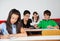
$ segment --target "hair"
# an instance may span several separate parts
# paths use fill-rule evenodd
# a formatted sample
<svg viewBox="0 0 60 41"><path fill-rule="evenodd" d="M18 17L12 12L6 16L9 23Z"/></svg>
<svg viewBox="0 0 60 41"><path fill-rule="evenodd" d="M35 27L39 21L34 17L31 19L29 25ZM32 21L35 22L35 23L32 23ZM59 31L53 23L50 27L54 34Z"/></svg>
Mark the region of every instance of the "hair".
<svg viewBox="0 0 60 41"><path fill-rule="evenodd" d="M23 14L23 15L30 14L30 11L29 10L25 10Z"/></svg>
<svg viewBox="0 0 60 41"><path fill-rule="evenodd" d="M33 16L34 14L38 15L37 17L37 21L36 22L39 20L39 16L38 13L37 12L33 12ZM34 21L34 17L32 17L33 22Z"/></svg>
<svg viewBox="0 0 60 41"><path fill-rule="evenodd" d="M44 12L44 16L46 13L46 15L51 16L51 12L49 10L45 10Z"/></svg>
<svg viewBox="0 0 60 41"><path fill-rule="evenodd" d="M19 11L15 9L11 9L11 12L10 10L9 15L6 22L6 27L8 28L6 28L9 34L12 34L12 26L10 25L12 25L10 21L12 14L15 14L19 16L18 20L14 23L16 25L16 29L17 33L20 33L20 29L21 25L20 20L21 22L21 16Z"/></svg>

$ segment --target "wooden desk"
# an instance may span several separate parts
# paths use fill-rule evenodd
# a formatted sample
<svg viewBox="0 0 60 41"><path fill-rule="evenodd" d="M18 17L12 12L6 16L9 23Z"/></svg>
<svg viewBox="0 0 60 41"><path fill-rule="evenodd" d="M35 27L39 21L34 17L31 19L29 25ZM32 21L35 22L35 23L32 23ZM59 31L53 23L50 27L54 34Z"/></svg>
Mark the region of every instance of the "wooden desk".
<svg viewBox="0 0 60 41"><path fill-rule="evenodd" d="M60 35L60 30L42 30L42 36L51 35Z"/></svg>
<svg viewBox="0 0 60 41"><path fill-rule="evenodd" d="M19 37L12 40L28 40L26 41L31 40L29 41L33 40L37 41L35 40L41 40L39 41L44 40L42 41L50 40L48 41L52 40L56 40L54 41L59 40L60 40L60 36L29 36L25 37Z"/></svg>
<svg viewBox="0 0 60 41"><path fill-rule="evenodd" d="M44 29L25 29L25 31L42 31Z"/></svg>
<svg viewBox="0 0 60 41"><path fill-rule="evenodd" d="M41 36L42 34L42 29L25 29L25 31L26 31L28 36Z"/></svg>
<svg viewBox="0 0 60 41"><path fill-rule="evenodd" d="M27 29L24 31L42 31L42 35L37 35L35 36L31 35L33 36L21 37L16 38L12 39L14 38L8 40L11 41L21 41L19 40L24 41L60 41L60 30L56 29ZM5 40L4 39L4 41L5 41Z"/></svg>
<svg viewBox="0 0 60 41"><path fill-rule="evenodd" d="M18 37L17 39L17 37L9 39L1 39L0 41L60 41L60 36L28 36L26 37Z"/></svg>
<svg viewBox="0 0 60 41"><path fill-rule="evenodd" d="M27 29L24 31L42 31L42 35L30 36L24 37L12 38L8 40L9 41L21 41L19 40L24 41L60 41L60 30L56 29ZM5 38L5 40L2 40L5 41L6 40L7 41Z"/></svg>
<svg viewBox="0 0 60 41"><path fill-rule="evenodd" d="M42 34L39 34L43 36L50 35L60 35L60 30L58 29L27 29L24 31L35 31L33 32L38 31L42 31Z"/></svg>

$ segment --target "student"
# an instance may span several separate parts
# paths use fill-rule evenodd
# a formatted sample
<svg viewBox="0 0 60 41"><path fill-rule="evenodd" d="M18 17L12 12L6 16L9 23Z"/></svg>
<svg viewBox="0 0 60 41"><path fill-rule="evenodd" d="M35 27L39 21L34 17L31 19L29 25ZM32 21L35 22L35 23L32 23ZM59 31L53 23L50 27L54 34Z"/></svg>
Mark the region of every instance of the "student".
<svg viewBox="0 0 60 41"><path fill-rule="evenodd" d="M5 38L18 37L23 36L27 36L25 31L22 26L21 21L21 16L19 11L15 9L12 9L9 13L9 15L7 21L1 24L0 26L3 34L1 38Z"/></svg>
<svg viewBox="0 0 60 41"><path fill-rule="evenodd" d="M39 23L40 19L39 21L39 16L37 12L35 12L37 11L33 12L32 20L32 24L33 26Z"/></svg>
<svg viewBox="0 0 60 41"><path fill-rule="evenodd" d="M34 10L32 18L32 23L30 24L34 27L35 30L36 28L34 26L38 24L40 20L39 18L39 14L35 11ZM36 31L34 32L30 32L33 34L41 34L41 32L39 30L38 32Z"/></svg>
<svg viewBox="0 0 60 41"><path fill-rule="evenodd" d="M24 16L22 20L21 21L23 25L24 28L30 28L31 27L30 23L31 25L32 21L29 17L30 17L30 11L29 10L25 10L23 14Z"/></svg>
<svg viewBox="0 0 60 41"><path fill-rule="evenodd" d="M49 10L45 10L44 13L44 19L37 24L38 28L43 29L56 29L54 28L58 29L59 27L55 21L51 20L50 21L51 12Z"/></svg>

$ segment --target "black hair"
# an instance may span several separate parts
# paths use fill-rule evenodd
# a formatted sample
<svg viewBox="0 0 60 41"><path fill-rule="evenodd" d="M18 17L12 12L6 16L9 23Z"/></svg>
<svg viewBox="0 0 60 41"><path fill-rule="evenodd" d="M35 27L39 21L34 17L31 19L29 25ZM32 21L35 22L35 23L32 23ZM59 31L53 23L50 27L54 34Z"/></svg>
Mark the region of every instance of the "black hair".
<svg viewBox="0 0 60 41"><path fill-rule="evenodd" d="M23 14L23 15L30 14L30 11L29 10L25 10Z"/></svg>
<svg viewBox="0 0 60 41"><path fill-rule="evenodd" d="M46 15L51 16L51 12L49 10L45 10L44 12L44 16L46 13Z"/></svg>
<svg viewBox="0 0 60 41"><path fill-rule="evenodd" d="M19 10L13 9L11 9L9 13L9 15L6 22L6 27L8 28L6 28L9 34L12 34L12 26L10 25L12 25L10 21L12 14L15 14L19 16L17 21L15 22L17 23L13 23L16 25L16 30L18 34L20 32L21 22L20 24L21 18L21 16Z"/></svg>
<svg viewBox="0 0 60 41"><path fill-rule="evenodd" d="M34 14L38 15L39 14L35 11L34 13L33 11L33 16Z"/></svg>

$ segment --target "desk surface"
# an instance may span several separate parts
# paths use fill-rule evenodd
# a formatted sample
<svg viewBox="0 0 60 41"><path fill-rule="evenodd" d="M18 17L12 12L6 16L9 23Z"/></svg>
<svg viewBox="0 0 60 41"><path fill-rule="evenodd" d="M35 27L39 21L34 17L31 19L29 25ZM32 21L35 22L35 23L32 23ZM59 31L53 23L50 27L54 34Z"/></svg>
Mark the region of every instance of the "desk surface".
<svg viewBox="0 0 60 41"><path fill-rule="evenodd" d="M25 29L25 31L37 31L48 30L60 30L58 29Z"/></svg>
<svg viewBox="0 0 60 41"><path fill-rule="evenodd" d="M52 35L60 35L60 30L58 29L25 29L25 31L32 31L30 32L34 31L33 32L37 31L41 31L43 32L39 35L45 36L49 35L47 36Z"/></svg>
<svg viewBox="0 0 60 41"><path fill-rule="evenodd" d="M54 36L53 35L52 36L51 35L50 36L49 35L48 36L27 36L27 37L18 37L17 39L16 37L13 37L9 39L9 41L13 40L12 41L15 41L15 40L59 40L60 41L60 34L58 33L59 35L54 35ZM46 30L51 30L51 31L48 31L49 32L49 34L52 32L52 33L54 32L55 33L55 31L52 32L52 30L58 30L58 29L26 29L25 31L42 31L42 30L45 30L43 32L48 32ZM7 41L6 39L2 41L5 41L6 40ZM45 34L43 33L43 35L45 35L46 33ZM60 32L60 29L59 32ZM57 31L58 32L58 31ZM2 39L1 39L2 40Z"/></svg>
<svg viewBox="0 0 60 41"><path fill-rule="evenodd" d="M21 41L19 40L24 41L22 40L27 41L39 41L37 40L42 41L60 41L60 36L29 36L25 37L20 37L16 38L16 37L8 39L2 39L4 40L0 39L0 41Z"/></svg>
<svg viewBox="0 0 60 41"><path fill-rule="evenodd" d="M22 37L12 39L14 40L60 40L60 36L28 36L26 37Z"/></svg>

